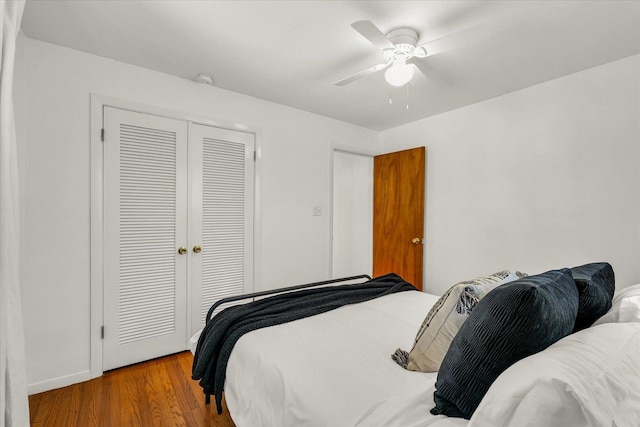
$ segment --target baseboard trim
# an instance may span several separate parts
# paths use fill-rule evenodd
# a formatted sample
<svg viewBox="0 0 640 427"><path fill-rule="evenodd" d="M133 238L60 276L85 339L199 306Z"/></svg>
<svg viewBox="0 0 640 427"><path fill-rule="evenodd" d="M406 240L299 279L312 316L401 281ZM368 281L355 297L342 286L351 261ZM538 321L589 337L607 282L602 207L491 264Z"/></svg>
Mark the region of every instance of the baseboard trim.
<svg viewBox="0 0 640 427"><path fill-rule="evenodd" d="M29 395L35 394L55 389L90 380L91 379L90 370L86 370L68 375L30 384L27 387Z"/></svg>

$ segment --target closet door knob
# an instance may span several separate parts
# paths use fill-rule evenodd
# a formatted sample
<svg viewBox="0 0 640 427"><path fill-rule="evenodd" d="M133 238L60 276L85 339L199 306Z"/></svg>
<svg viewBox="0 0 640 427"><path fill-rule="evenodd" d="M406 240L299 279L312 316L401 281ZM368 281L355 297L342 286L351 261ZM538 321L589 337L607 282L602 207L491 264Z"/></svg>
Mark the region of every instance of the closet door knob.
<svg viewBox="0 0 640 427"><path fill-rule="evenodd" d="M413 238L412 241L413 244L419 244L421 241L421 239L416 237L417 238Z"/></svg>
<svg viewBox="0 0 640 427"><path fill-rule="evenodd" d="M200 253L202 249L201 246L197 245L196 244L193 248L193 252L196 253Z"/></svg>
<svg viewBox="0 0 640 427"><path fill-rule="evenodd" d="M185 247L181 247L178 249L178 253L182 255L186 254L187 250L187 248Z"/></svg>

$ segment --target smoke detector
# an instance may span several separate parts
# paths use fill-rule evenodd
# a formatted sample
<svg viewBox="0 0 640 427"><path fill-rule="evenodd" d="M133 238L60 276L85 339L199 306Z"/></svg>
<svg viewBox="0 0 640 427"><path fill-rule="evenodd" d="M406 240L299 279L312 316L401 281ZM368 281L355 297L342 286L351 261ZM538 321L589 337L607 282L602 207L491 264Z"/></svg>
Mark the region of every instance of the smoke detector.
<svg viewBox="0 0 640 427"><path fill-rule="evenodd" d="M213 79L209 74L203 73L201 73L196 76L195 81L196 81L203 84L211 85L213 83Z"/></svg>

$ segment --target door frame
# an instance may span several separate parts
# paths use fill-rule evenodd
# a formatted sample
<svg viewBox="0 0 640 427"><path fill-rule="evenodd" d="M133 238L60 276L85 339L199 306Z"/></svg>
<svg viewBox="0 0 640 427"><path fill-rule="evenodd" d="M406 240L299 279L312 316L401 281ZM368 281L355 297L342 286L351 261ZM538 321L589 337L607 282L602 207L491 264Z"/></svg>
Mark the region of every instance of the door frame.
<svg viewBox="0 0 640 427"><path fill-rule="evenodd" d="M104 269L103 263L104 225L103 209L104 191L103 171L104 160L101 133L103 122L103 108L107 106L140 113L181 120L198 124L247 133L255 134L254 190L253 235L253 289L260 289L261 241L261 191L262 169L261 159L262 149L262 129L237 123L225 122L181 111L172 110L132 101L99 94L91 93L90 98L90 373L90 379L103 375L103 341L102 337L104 293L103 273ZM188 336L184 347L188 349Z"/></svg>
<svg viewBox="0 0 640 427"><path fill-rule="evenodd" d="M364 148L359 148L338 144L330 144L330 154L329 199L329 227L331 238L329 239L328 258L328 277L333 277L333 243L334 221L334 181L335 167L334 156L336 151L356 155L373 158L382 153L378 150L371 150ZM373 203L370 210L373 215Z"/></svg>

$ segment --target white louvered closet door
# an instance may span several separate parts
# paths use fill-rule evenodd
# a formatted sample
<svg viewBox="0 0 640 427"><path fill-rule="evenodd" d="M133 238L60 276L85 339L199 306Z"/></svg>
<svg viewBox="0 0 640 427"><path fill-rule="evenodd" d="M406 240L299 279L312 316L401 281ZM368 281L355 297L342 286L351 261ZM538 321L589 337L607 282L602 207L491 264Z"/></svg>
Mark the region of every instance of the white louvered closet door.
<svg viewBox="0 0 640 427"><path fill-rule="evenodd" d="M187 270L188 254L179 254L178 247L187 246L187 177L187 138L188 126L185 121L174 120L112 108L104 107L104 320L103 370L107 370L183 350L187 346Z"/></svg>
<svg viewBox="0 0 640 427"><path fill-rule="evenodd" d="M190 123L189 132L189 161L190 169L191 207L189 228L191 247L190 285L191 289L191 335L203 327L208 308L216 301L225 297L250 292L253 286L253 228L254 156L255 138L253 134ZM201 246L201 252L195 254L194 245Z"/></svg>

